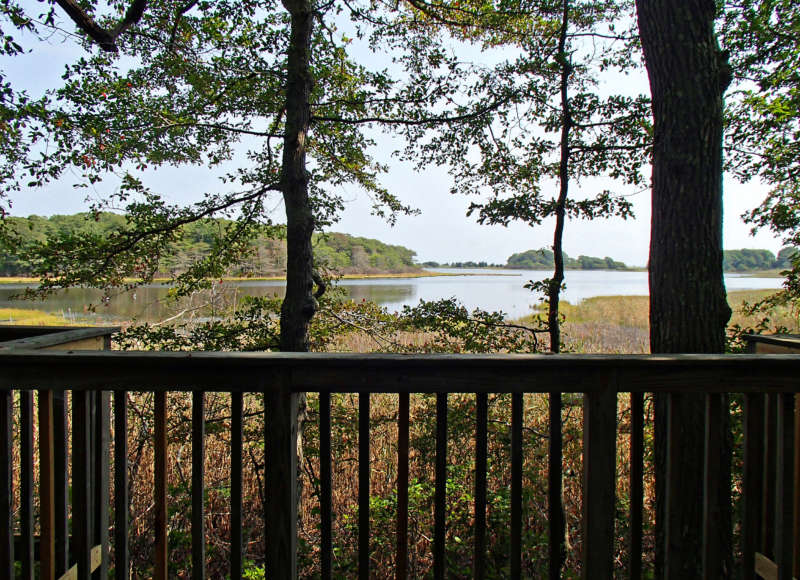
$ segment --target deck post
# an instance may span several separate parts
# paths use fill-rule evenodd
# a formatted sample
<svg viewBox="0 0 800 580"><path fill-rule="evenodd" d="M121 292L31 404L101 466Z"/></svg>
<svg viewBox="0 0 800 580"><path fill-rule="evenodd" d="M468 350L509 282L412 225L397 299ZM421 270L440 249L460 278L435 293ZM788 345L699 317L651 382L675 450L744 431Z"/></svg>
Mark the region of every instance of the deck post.
<svg viewBox="0 0 800 580"><path fill-rule="evenodd" d="M609 378L605 390L584 394L583 471L583 533L584 537L583 556L583 578L612 580L614 576L614 533L616 466L617 382L615 373Z"/></svg>
<svg viewBox="0 0 800 580"><path fill-rule="evenodd" d="M291 392L290 374L288 370L281 369L271 378L277 388L264 389L265 423L265 500L266 578L297 579L296 555L297 551L298 485L298 415L300 394Z"/></svg>

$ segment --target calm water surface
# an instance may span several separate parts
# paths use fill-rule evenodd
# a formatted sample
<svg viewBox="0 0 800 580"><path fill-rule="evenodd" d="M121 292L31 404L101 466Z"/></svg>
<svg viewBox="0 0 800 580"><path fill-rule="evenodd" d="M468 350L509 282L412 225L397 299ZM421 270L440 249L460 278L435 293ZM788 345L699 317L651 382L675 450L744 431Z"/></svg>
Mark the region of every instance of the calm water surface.
<svg viewBox="0 0 800 580"><path fill-rule="evenodd" d="M460 275L403 279L392 278L359 280L343 280L339 283L355 301L366 299L385 306L391 311L426 300L456 297L470 309L501 310L511 317L524 316L538 302L536 296L522 286L529 280L541 280L552 274L548 271L520 270L436 269L441 272L455 273ZM72 319L98 323L135 319L146 321L163 320L181 310L194 308L200 304L200 299L178 305L164 302L168 288L163 285L151 285L112 298L108 304L101 304L98 291L83 289L70 289L43 302L11 301L10 297L25 286L19 285L1 285L0 290L0 307L29 308L60 314ZM583 271L567 271L563 299L575 304L586 298L607 295L648 295L647 272ZM238 300L243 295L282 295L286 286L280 281L244 281L214 286L213 292L217 297L224 296L229 300ZM753 278L729 273L725 278L727 289L732 290L780 288L781 278ZM214 314L208 309L200 311L204 315ZM95 312L91 312L91 305L96 305Z"/></svg>

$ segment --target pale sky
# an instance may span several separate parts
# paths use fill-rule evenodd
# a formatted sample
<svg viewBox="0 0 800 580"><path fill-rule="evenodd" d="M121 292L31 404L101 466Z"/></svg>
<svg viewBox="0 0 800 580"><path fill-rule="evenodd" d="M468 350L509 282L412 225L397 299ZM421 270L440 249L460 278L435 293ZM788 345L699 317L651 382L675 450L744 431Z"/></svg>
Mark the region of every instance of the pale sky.
<svg viewBox="0 0 800 580"><path fill-rule="evenodd" d="M419 261L433 260L443 262L474 260L503 264L512 253L552 246L552 221L535 228L515 223L508 227L479 225L464 214L472 199L448 193L451 181L445 168L433 168L420 172L389 157L388 152L403 145L381 136L379 161L390 167L382 182L404 202L421 210L421 216L399 216L394 228L370 214L370 199L355 187L345 188L340 192L348 202L340 222L330 229L354 235L375 238L388 243L403 245L415 251ZM568 221L565 231L564 251L574 257L582 254L602 257L608 256L634 266L645 266L648 254L650 211L650 191L627 192L634 205L635 220ZM72 42L64 43L54 36L49 45L39 45L35 53L0 61L10 80L28 87L32 95L59 82L65 64L81 54ZM758 183L740 184L731 179L725 179L724 244L726 248L765 248L777 253L782 243L765 231L751 237L750 227L742 222L740 214L757 206L767 190ZM74 190L68 176L60 183L54 183L40 190L14 194L11 214L17 216L75 213L86 209L86 190ZM169 192L171 201L189 202L215 187L215 175L205 168L186 167L161 169L147 173L146 180L156 191ZM628 81L646 89L646 79L642 76ZM575 199L581 197L580 188L573 188ZM585 196L591 195L597 189L586 189Z"/></svg>

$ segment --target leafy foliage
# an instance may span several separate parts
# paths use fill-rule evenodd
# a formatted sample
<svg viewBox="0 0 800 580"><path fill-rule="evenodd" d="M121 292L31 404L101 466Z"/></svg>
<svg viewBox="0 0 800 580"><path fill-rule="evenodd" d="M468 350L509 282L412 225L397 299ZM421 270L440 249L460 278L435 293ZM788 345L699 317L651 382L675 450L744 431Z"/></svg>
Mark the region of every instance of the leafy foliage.
<svg viewBox="0 0 800 580"><path fill-rule="evenodd" d="M285 228L281 226L261 227L246 247L236 249L240 254L233 264L226 263L220 256L226 250L216 245L228 229L237 227L237 221L210 218L189 223L170 232L163 246L156 248L145 258L156 263L134 268L134 274L142 277L147 274L164 277L192 273L192 267L200 275L196 263L205 264L205 278L233 275L238 276L273 276L285 274L286 264ZM124 235L132 236L137 234L125 216L107 212L62 216L17 218L6 217L6 232L16 240L12 246L0 239L0 246L7 250L0 258L0 276L46 276L59 266L42 258L53 243L61 248L55 257L66 262L81 259L80 253L88 243L105 246L120 242ZM337 233L315 234L312 240L317 265L345 273L398 272L419 269L414 263L415 252L404 247L385 244L380 241ZM98 271L109 271L109 267L98 267Z"/></svg>
<svg viewBox="0 0 800 580"><path fill-rule="evenodd" d="M508 259L507 267L522 269L552 269L554 265L554 255L552 250L545 248L537 250L528 250L524 252L512 254ZM628 270L628 266L609 257L601 258L581 255L577 258L572 258L562 252L565 269L590 270L602 269L607 270Z"/></svg>

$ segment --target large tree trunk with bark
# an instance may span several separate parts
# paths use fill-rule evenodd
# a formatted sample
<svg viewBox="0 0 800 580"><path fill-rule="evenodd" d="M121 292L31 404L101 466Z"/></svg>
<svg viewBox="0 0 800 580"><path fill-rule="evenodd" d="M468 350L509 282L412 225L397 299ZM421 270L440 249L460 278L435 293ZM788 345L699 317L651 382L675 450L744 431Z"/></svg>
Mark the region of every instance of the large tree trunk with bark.
<svg viewBox="0 0 800 580"><path fill-rule="evenodd" d="M722 167L723 95L731 79L726 56L720 51L714 31L715 5L714 0L636 0L639 27L652 94L654 125L651 244L649 262L651 346L652 353L719 353L724 351L725 327L731 313L726 300L722 269ZM700 577L702 551L703 448L705 396L699 394L656 398L657 577L689 579ZM715 564L723 576L730 572L730 508L721 504L719 528L729 554L727 561ZM667 495L668 455L674 485ZM729 483L722 482L723 498L730 496ZM673 428L668 438L668 414Z"/></svg>

